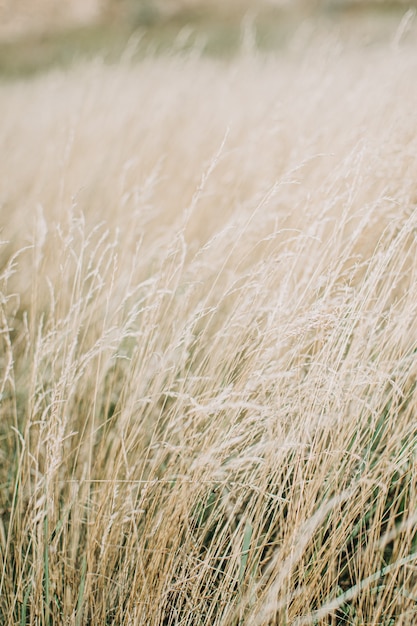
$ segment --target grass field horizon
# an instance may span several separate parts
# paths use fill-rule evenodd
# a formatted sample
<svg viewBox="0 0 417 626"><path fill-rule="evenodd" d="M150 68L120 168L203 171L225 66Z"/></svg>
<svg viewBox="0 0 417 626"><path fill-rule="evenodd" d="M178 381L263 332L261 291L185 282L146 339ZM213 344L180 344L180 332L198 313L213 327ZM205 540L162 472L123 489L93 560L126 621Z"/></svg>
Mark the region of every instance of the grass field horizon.
<svg viewBox="0 0 417 626"><path fill-rule="evenodd" d="M112 66L98 60L0 84L1 189L0 306L0 618L3 624L35 625L234 626L305 625L412 626L417 614L416 352L417 348L417 192L416 43L409 13L387 42L361 47L342 42L335 32L318 41L304 32L283 54L258 54L249 29L241 53L231 58L207 58L197 50L133 61L128 56Z"/></svg>
<svg viewBox="0 0 417 626"><path fill-rule="evenodd" d="M10 13L14 16L8 29L3 22L0 8L0 79L12 80L31 77L52 69L64 69L100 57L107 64L117 63L128 55L137 61L153 56L199 51L205 56L229 60L240 53L242 42L249 30L257 51L283 54L288 47L328 38L332 32L341 45L356 43L360 48L378 45L389 40L403 19L410 21L415 10L408 2L408 12L402 1L388 2L382 1L357 2L339 1L319 2L270 3L266 1L253 4L252 0L237 0L233 2L213 2L207 5L206 0L198 0L184 5L174 0L164 8L165 3L144 2L116 3L114 10L109 9L90 21L80 23L63 17L58 21L48 17L48 11L31 8L19 31L19 9ZM32 12L37 19L29 19ZM59 13L61 9L56 5L55 10Z"/></svg>

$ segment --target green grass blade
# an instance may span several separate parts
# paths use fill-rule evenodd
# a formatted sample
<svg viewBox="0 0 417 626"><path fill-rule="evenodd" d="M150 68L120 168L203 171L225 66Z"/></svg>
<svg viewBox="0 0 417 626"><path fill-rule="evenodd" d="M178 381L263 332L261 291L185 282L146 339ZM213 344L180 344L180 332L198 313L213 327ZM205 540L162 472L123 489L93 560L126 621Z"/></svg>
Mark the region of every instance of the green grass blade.
<svg viewBox="0 0 417 626"><path fill-rule="evenodd" d="M81 626L82 620L82 608L84 596L85 588L86 575L87 565L87 561L85 555L82 561L81 572L81 576L78 596L77 609L76 622L76 626Z"/></svg>
<svg viewBox="0 0 417 626"><path fill-rule="evenodd" d="M243 540L242 550L240 563L239 580L239 584L242 585L246 569L253 530L252 525L248 522L246 522Z"/></svg>
<svg viewBox="0 0 417 626"><path fill-rule="evenodd" d="M48 533L49 535L48 526L48 517L49 516L45 515L44 524L44 587L45 609L45 625L50 626L50 591L49 568L49 552Z"/></svg>

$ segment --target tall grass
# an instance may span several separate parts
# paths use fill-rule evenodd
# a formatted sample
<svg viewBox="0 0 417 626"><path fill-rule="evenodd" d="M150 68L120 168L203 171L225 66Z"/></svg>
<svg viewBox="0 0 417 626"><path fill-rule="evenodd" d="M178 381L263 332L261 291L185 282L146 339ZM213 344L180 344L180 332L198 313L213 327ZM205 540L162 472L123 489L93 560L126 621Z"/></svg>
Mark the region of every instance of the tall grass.
<svg viewBox="0 0 417 626"><path fill-rule="evenodd" d="M417 333L416 196L417 165L416 52L414 45L359 50L342 49L333 41L277 60L245 55L227 64L195 58L164 58L110 67L95 64L0 86L1 196L1 313L0 614L4 624L266 625L273 624L414 624L416 613L417 515L415 393Z"/></svg>

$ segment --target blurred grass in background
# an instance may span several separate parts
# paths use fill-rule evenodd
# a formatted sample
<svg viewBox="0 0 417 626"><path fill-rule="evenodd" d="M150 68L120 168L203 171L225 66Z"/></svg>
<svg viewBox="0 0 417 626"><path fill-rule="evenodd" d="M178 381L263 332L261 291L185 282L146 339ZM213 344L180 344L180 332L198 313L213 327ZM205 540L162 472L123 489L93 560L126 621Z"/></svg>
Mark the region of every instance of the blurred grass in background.
<svg viewBox="0 0 417 626"><path fill-rule="evenodd" d="M301 0L230 0L226 2L215 0L72 0L59 4L52 0L10 0L0 6L0 75L4 78L27 76L55 66L66 67L81 59L99 56L108 62L117 61L125 52L139 58L147 54L158 54L169 49L177 51L195 49L209 55L232 56L247 39L262 51L281 50L301 34L304 43L313 32L337 29L338 36L369 45L387 37L399 22L406 11L417 4L417 0L407 1Z"/></svg>

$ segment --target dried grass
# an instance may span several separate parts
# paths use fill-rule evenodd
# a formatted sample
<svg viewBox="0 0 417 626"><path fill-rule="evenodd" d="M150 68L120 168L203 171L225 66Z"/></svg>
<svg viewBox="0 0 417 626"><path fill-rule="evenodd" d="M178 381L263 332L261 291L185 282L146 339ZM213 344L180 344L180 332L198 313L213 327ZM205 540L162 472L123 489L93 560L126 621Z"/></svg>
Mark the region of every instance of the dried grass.
<svg viewBox="0 0 417 626"><path fill-rule="evenodd" d="M417 326L416 235L417 125L415 99L416 47L382 47L359 52L339 49L334 41L277 60L245 56L226 64L194 58L147 59L136 67L91 65L0 87L1 195L2 234L1 283L0 613L4 624L266 625L273 624L414 624L416 611L416 366Z"/></svg>

